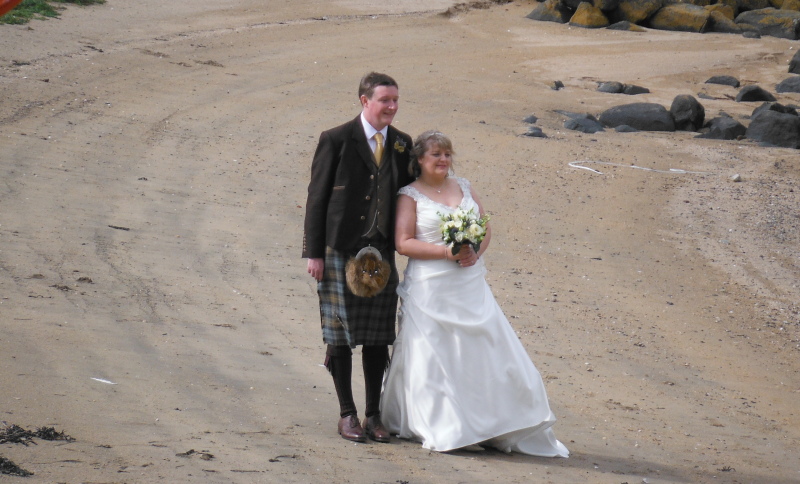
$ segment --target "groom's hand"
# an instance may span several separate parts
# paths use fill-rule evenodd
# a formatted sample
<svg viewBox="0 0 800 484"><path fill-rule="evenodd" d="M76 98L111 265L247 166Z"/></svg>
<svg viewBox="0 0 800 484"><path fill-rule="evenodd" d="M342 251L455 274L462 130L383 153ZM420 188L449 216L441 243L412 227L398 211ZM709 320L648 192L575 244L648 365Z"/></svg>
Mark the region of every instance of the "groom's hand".
<svg viewBox="0 0 800 484"><path fill-rule="evenodd" d="M324 270L324 259L320 258L308 258L307 269L308 273L318 282L322 281Z"/></svg>

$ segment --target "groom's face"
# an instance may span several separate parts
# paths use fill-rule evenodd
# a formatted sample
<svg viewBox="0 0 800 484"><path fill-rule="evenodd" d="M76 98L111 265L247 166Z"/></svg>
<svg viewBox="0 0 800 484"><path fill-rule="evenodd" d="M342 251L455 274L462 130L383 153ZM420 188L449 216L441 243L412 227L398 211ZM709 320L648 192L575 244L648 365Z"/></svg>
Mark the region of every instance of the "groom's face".
<svg viewBox="0 0 800 484"><path fill-rule="evenodd" d="M386 126L391 124L398 108L399 92L397 86L377 86L374 90L372 97L367 99L366 95L361 95L361 100L363 108L363 112L366 119L375 130L381 130Z"/></svg>

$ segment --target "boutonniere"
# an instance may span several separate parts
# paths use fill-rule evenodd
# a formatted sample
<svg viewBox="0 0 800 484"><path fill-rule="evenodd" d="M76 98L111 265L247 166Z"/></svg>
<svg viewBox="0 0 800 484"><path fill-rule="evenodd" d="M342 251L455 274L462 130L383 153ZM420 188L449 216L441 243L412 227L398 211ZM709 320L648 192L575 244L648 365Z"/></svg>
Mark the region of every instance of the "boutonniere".
<svg viewBox="0 0 800 484"><path fill-rule="evenodd" d="M406 142L402 139L397 139L394 145L394 149L400 153L404 152L406 148Z"/></svg>

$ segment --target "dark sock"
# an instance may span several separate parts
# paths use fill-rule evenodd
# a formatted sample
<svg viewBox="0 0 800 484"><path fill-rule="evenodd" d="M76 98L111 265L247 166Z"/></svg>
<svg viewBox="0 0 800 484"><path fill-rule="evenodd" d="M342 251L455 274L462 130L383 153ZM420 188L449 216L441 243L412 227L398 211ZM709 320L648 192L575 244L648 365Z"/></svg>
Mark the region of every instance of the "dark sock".
<svg viewBox="0 0 800 484"><path fill-rule="evenodd" d="M362 363L365 379L366 407L365 416L369 417L380 414L380 399L384 374L389 363L389 354L387 345L362 346Z"/></svg>
<svg viewBox="0 0 800 484"><path fill-rule="evenodd" d="M333 377L334 384L339 402L340 406L340 417L358 413L353 399L351 382L352 366L352 350L347 346L328 345L326 353L325 365Z"/></svg>

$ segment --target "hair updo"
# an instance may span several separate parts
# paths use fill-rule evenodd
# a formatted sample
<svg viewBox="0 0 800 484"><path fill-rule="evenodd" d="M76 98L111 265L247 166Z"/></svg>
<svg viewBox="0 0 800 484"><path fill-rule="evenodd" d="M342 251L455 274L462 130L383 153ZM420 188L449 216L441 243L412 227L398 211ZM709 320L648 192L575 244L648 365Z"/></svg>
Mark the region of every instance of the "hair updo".
<svg viewBox="0 0 800 484"><path fill-rule="evenodd" d="M414 142L410 155L409 173L417 179L421 173L421 168L418 160L423 157L426 151L433 147L437 147L443 150L450 151L451 155L455 153L453 147L451 140L447 136L441 132L436 130L428 130L419 135ZM449 171L453 172L452 163Z"/></svg>

